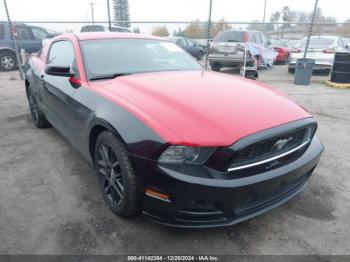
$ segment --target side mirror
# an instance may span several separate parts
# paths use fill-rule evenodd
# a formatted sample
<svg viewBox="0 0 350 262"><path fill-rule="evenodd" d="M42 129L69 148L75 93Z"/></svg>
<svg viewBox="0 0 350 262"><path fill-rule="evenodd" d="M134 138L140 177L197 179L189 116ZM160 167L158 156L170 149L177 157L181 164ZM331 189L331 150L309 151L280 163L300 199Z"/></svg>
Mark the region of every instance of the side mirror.
<svg viewBox="0 0 350 262"><path fill-rule="evenodd" d="M47 65L45 69L45 73L49 75L65 77L70 77L74 76L74 74L71 70L70 66L68 65L49 65L51 64Z"/></svg>

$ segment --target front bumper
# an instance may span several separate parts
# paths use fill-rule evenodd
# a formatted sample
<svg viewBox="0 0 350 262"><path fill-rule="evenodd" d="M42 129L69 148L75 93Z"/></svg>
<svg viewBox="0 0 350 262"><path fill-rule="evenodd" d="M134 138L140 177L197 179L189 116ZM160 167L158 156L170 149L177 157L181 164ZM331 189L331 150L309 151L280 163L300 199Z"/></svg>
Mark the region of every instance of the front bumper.
<svg viewBox="0 0 350 262"><path fill-rule="evenodd" d="M160 191L170 195L169 202L145 195L143 202L143 214L146 218L155 222L171 226L197 228L213 227L233 225L266 212L284 203L298 194L307 186L307 181L319 161L323 147L316 135L302 156L290 164L252 176L230 180L212 179L198 177L185 175L165 166L159 166L151 161L134 157L133 158L137 173L140 174L145 187Z"/></svg>

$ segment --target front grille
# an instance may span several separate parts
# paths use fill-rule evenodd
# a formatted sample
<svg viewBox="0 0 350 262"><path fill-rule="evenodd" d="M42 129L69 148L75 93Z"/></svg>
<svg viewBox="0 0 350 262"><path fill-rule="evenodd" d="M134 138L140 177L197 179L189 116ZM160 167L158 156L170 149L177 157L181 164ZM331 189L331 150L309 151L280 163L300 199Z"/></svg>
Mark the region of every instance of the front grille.
<svg viewBox="0 0 350 262"><path fill-rule="evenodd" d="M230 167L232 169L237 168L255 163L258 163L265 160L274 159L275 157L282 156L304 144L310 139L312 131L310 126L308 127L301 128L280 134L273 137L267 138L249 145L235 152Z"/></svg>

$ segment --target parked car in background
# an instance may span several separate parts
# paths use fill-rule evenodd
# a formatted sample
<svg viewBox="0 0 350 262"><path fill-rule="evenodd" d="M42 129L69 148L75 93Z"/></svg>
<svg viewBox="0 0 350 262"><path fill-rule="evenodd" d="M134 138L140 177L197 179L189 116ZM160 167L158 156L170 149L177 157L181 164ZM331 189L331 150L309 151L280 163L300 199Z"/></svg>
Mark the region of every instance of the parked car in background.
<svg viewBox="0 0 350 262"><path fill-rule="evenodd" d="M350 48L350 38L343 38L345 46L345 47L349 52Z"/></svg>
<svg viewBox="0 0 350 262"><path fill-rule="evenodd" d="M202 59L205 53L204 49L193 40L188 38L182 37L168 37L169 40L175 43L189 53L194 57L199 60L203 60Z"/></svg>
<svg viewBox="0 0 350 262"><path fill-rule="evenodd" d="M202 47L205 53L206 54L207 54L208 48L207 43L207 39L191 39L196 42L198 46ZM209 46L210 46L213 40L211 39L209 39Z"/></svg>
<svg viewBox="0 0 350 262"><path fill-rule="evenodd" d="M110 32L108 31L115 32L131 32L131 30L127 28L118 26L115 26L111 27L111 30L109 30L109 27L101 25L86 25L81 28L80 32Z"/></svg>
<svg viewBox="0 0 350 262"><path fill-rule="evenodd" d="M280 39L269 39L271 43L271 45L278 54L276 58L276 61L277 63L288 64L289 62L290 55L291 49L290 45L288 44L288 40Z"/></svg>
<svg viewBox="0 0 350 262"><path fill-rule="evenodd" d="M333 65L335 52L347 51L346 45L341 37L333 36L312 36L310 39L309 46L307 54L307 58L311 58L315 60L314 71L322 71L328 73L331 71ZM295 67L297 59L302 58L304 54L307 38L305 37L296 45L294 50L292 50L289 63L288 70L291 74L295 72Z"/></svg>
<svg viewBox="0 0 350 262"><path fill-rule="evenodd" d="M57 36L42 53L30 57L26 74L25 87L33 122L38 128L53 126L68 140L95 169L103 198L112 211L120 216L125 217L141 213L148 219L162 224L180 227L211 227L233 225L266 212L286 202L303 191L320 158L323 147L316 134L317 122L306 110L287 98L285 94L266 85L239 77L220 74L206 70L186 52L174 43L158 37L127 33L81 33Z"/></svg>
<svg viewBox="0 0 350 262"><path fill-rule="evenodd" d="M214 39L210 47L209 52L209 59L212 70L219 71L223 67L234 67L238 69L244 66L244 61L245 57L244 52L244 48L245 44L249 43L253 44L261 50L265 50L266 52L273 51L270 43L263 33L259 31L242 31L228 30L219 32L217 36ZM254 66L255 61L248 51L246 58L246 66Z"/></svg>
<svg viewBox="0 0 350 262"><path fill-rule="evenodd" d="M17 41L18 48L19 50L24 49L26 53L32 53L37 52L41 49L43 40L47 38L51 38L58 34L50 33L45 29L37 26L31 26L24 24L13 24L12 31ZM11 38L11 34L9 23L0 23L0 70L5 71L15 70L17 64L15 52Z"/></svg>

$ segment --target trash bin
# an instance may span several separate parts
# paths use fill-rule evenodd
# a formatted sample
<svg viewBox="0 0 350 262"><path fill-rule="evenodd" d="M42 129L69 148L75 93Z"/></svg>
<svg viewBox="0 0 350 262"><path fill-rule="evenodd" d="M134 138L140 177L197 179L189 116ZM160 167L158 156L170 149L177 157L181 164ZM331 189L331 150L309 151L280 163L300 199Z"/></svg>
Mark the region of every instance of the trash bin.
<svg viewBox="0 0 350 262"><path fill-rule="evenodd" d="M313 69L315 62L313 59L305 58L301 58L296 61L295 71L294 84L299 85L309 85L312 74Z"/></svg>

